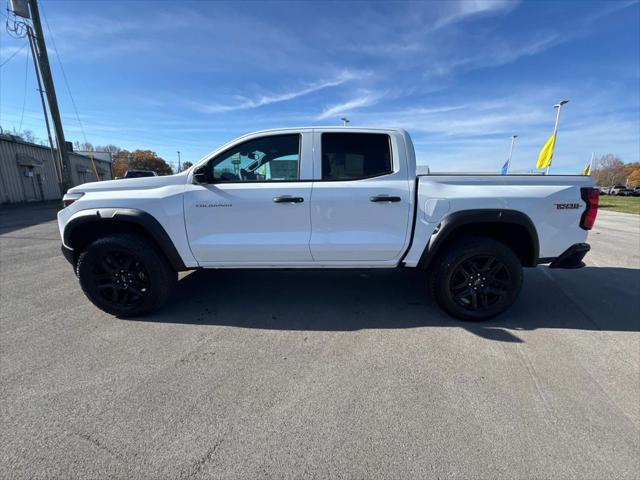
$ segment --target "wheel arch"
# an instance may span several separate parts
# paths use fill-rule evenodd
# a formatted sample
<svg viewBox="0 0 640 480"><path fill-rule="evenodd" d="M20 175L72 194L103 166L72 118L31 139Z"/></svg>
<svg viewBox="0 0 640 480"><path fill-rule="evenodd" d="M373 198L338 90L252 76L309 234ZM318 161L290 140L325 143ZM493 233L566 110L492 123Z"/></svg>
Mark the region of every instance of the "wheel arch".
<svg viewBox="0 0 640 480"><path fill-rule="evenodd" d="M500 241L510 247L519 258L523 266L530 267L538 265L539 247L539 240L536 228L528 215L520 211L503 209L478 209L457 211L445 217L440 223L432 235L421 256L418 266L422 268L427 268L432 260L449 244L457 238L467 235L481 235Z"/></svg>
<svg viewBox="0 0 640 480"><path fill-rule="evenodd" d="M73 250L73 259L75 264L81 251L92 242L101 237L116 233L136 233L144 237L158 248L165 256L173 268L177 271L188 270L170 237L157 219L147 212L138 209L124 208L101 208L81 211L74 215L65 226L63 236L63 244Z"/></svg>

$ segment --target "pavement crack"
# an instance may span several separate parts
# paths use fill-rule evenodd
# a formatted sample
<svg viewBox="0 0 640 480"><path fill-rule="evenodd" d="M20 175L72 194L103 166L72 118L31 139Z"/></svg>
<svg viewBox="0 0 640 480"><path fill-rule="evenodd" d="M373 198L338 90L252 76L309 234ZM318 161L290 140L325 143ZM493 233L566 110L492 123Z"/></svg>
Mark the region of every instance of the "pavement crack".
<svg viewBox="0 0 640 480"><path fill-rule="evenodd" d="M95 438L91 435L84 432L79 432L77 431L73 433L83 440L93 445L99 449L107 453L125 465L127 464L126 459L122 458L117 452L115 452L102 443L101 441Z"/></svg>
<svg viewBox="0 0 640 480"><path fill-rule="evenodd" d="M213 462L215 455L217 451L224 441L224 438L221 438L211 447L196 461L191 465L190 469L189 478L196 479L198 476L205 466Z"/></svg>
<svg viewBox="0 0 640 480"><path fill-rule="evenodd" d="M537 373L533 364L524 350L519 344L516 344L516 350L531 379L539 397L541 400L550 417L554 419L554 423L557 423L558 419L556 414L545 394L541 384Z"/></svg>

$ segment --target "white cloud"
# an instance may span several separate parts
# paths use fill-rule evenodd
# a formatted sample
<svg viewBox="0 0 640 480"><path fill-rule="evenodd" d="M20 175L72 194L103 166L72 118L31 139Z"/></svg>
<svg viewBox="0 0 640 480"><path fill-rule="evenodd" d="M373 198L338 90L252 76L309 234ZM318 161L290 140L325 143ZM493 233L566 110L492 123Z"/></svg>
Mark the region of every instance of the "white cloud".
<svg viewBox="0 0 640 480"><path fill-rule="evenodd" d="M340 115L345 115L356 109L374 105L382 98L382 94L374 93L367 93L351 100L325 108L321 114L316 118L320 120Z"/></svg>
<svg viewBox="0 0 640 480"><path fill-rule="evenodd" d="M427 68L424 74L425 78L452 74L459 70L473 70L491 67L496 67L512 63L524 57L536 55L541 53L550 48L565 42L571 39L568 35L561 37L555 33L550 33L543 36L540 36L518 45L514 45L504 42L496 42L492 44L484 45L480 53L472 56L460 57L450 57L443 60L434 60Z"/></svg>
<svg viewBox="0 0 640 480"><path fill-rule="evenodd" d="M464 0L459 2L452 2L449 4L453 7L452 12L439 18L432 26L429 30L433 31L468 19L479 15L486 14L502 13L510 10L519 4L519 0Z"/></svg>
<svg viewBox="0 0 640 480"><path fill-rule="evenodd" d="M292 100L321 90L341 85L347 82L362 77L362 73L346 70L333 79L311 84L305 87L274 95L263 95L254 99L240 97L241 101L239 103L230 105L218 104L203 104L194 105L198 110L204 113L216 113L255 108L270 104Z"/></svg>
<svg viewBox="0 0 640 480"><path fill-rule="evenodd" d="M525 86L508 96L477 100L465 99L462 104L427 107L417 106L399 109L366 111L358 115L358 124L377 126L391 126L404 128L410 132L415 143L419 164L429 164L433 171L498 171L507 156L511 134L519 134L513 159L513 171L524 172L533 168L539 151L551 132L555 116L552 106L560 96L563 89L537 89ZM573 90L572 101L563 115L554 163L554 173L578 173L585 164L594 150L597 156L611 152L628 162L638 161L640 150L637 140L638 122L634 112L623 109L611 109L609 96L588 89Z"/></svg>

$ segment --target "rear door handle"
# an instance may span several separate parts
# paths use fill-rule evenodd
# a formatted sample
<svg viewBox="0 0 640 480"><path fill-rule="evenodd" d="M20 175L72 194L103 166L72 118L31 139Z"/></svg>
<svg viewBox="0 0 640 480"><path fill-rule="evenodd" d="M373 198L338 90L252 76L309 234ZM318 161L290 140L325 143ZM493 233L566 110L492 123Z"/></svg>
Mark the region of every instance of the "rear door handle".
<svg viewBox="0 0 640 480"><path fill-rule="evenodd" d="M402 198L398 196L378 195L370 197L370 201L373 202L400 202Z"/></svg>
<svg viewBox="0 0 640 480"><path fill-rule="evenodd" d="M288 195L284 195L282 196L274 197L273 200L274 203L300 203L304 202L304 198L300 197L296 197Z"/></svg>

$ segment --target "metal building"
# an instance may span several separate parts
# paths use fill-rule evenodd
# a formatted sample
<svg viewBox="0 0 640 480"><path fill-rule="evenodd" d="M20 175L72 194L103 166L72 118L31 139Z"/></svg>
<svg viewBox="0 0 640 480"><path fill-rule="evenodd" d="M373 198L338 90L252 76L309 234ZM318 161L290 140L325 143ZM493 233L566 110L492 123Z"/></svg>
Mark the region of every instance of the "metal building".
<svg viewBox="0 0 640 480"><path fill-rule="evenodd" d="M43 201L61 199L54 161L55 151L48 147L27 142L14 135L0 134L0 204ZM98 180L112 180L111 155L107 152L98 152L92 153L93 158L73 152L69 152L72 169L71 175L73 186Z"/></svg>

